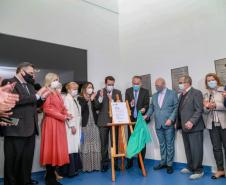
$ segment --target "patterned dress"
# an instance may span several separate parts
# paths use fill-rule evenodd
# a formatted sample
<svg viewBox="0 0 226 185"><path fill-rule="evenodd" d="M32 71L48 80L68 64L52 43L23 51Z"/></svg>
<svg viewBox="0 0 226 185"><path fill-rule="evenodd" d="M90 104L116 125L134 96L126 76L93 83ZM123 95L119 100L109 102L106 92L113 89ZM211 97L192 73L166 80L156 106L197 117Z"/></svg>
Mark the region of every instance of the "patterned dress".
<svg viewBox="0 0 226 185"><path fill-rule="evenodd" d="M91 102L89 100L88 104L89 110L89 117L88 122L86 127L82 127L81 147L81 157L83 169L84 172L89 172L102 169L101 168L101 151L100 138L99 129L95 123L93 115L91 106Z"/></svg>

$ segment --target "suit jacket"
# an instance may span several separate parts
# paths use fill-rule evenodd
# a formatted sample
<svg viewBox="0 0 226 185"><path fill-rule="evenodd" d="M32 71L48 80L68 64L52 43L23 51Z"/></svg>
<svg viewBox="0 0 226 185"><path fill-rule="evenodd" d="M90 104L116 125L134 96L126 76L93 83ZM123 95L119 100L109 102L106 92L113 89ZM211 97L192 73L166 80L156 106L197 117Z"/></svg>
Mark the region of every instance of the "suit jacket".
<svg viewBox="0 0 226 185"><path fill-rule="evenodd" d="M206 128L208 129L212 129L212 125L214 114L213 116L214 112L215 112L220 122L222 128L225 129L226 129L226 109L224 105L224 97L223 97L221 92L215 91L212 95L214 99L216 106L213 113L213 110L208 109L204 108L203 118L205 123ZM210 93L211 92L207 91L205 92L204 93L204 100L205 100L209 101Z"/></svg>
<svg viewBox="0 0 226 185"><path fill-rule="evenodd" d="M34 88L31 84L27 84L27 87L29 91L29 95L28 93L19 80L15 77L11 79L9 79L4 81L5 83L10 82L10 83L15 82L17 82L14 89L13 93L15 93L19 95L19 100L16 104L16 106L12 109L13 115L10 117L15 118L19 118L19 122L17 126L12 126L2 127L1 130L1 135L6 136L27 137L28 137L34 134L34 133L38 134L38 122L37 107L37 103L36 92Z"/></svg>
<svg viewBox="0 0 226 185"><path fill-rule="evenodd" d="M81 107L82 121L82 127L86 127L88 123L89 116L89 112L88 101L83 97L79 96L78 99L78 101ZM96 125L97 123L98 116L97 112L98 108L99 110L100 104L95 98L92 102L91 100L91 106L94 119L95 123Z"/></svg>
<svg viewBox="0 0 226 185"><path fill-rule="evenodd" d="M107 124L107 123L111 123L112 122L112 118L109 117L109 98L108 98L106 89L104 87L103 94L103 100L101 104L100 103L98 118L98 122L97 120L98 126L103 126ZM121 91L116 89L113 89L112 93L112 97L113 101L116 101L116 96L118 95L121 102L122 100L122 98ZM96 100L97 102L100 96L100 90L97 93Z"/></svg>
<svg viewBox="0 0 226 185"><path fill-rule="evenodd" d="M150 116L154 113L155 123L155 125L156 129L165 128L169 128L169 127L165 125L166 121L169 119L174 123L176 119L178 106L178 97L175 91L174 91L167 89L166 88L166 92L161 109L158 102L158 99L159 93L155 93L152 98L151 103L148 110L147 115ZM175 125L173 124L172 123L170 127L172 127Z"/></svg>
<svg viewBox="0 0 226 185"><path fill-rule="evenodd" d="M202 92L196 89L192 88L187 92L187 94L181 106L178 106L178 113L177 120L176 124L178 129L183 128L181 129L185 132L193 132L202 131L204 128L204 124L202 116L203 110L203 97ZM185 128L185 124L187 121L191 121L193 124L193 128L189 130ZM179 98L179 105L180 105L182 94L181 94ZM179 119L179 115L181 115L180 118L182 119Z"/></svg>
<svg viewBox="0 0 226 185"><path fill-rule="evenodd" d="M137 111L142 110L140 109L145 108L145 113L144 113L145 115L147 111L148 111L150 99L149 97L149 93L148 90L141 87L139 91L139 93L136 108L137 106ZM128 101L131 111L131 121L135 121L136 120L133 116L134 108L136 107L131 107L131 106L130 102L135 99L134 96L134 94L133 87L129 87L131 88L126 89L125 96L125 100Z"/></svg>

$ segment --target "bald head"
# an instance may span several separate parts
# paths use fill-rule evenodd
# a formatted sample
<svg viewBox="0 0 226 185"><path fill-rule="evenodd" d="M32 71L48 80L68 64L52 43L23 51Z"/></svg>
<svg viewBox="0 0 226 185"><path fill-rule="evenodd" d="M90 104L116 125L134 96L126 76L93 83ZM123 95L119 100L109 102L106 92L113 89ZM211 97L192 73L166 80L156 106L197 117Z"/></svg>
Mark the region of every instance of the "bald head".
<svg viewBox="0 0 226 185"><path fill-rule="evenodd" d="M166 84L165 79L164 79L160 77L161 78L157 78L155 82L155 86L157 91L160 92L166 87Z"/></svg>

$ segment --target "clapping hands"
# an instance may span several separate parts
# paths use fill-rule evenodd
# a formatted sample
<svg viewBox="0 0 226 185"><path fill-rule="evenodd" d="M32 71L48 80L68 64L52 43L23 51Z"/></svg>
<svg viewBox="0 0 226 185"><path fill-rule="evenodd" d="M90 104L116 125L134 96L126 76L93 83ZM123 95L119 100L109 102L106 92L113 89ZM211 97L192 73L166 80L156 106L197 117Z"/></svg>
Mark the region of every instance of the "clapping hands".
<svg viewBox="0 0 226 185"><path fill-rule="evenodd" d="M15 94L12 93L12 92L14 88L16 83L12 83L11 85L10 83L4 86L0 87L0 117L8 117L13 114L11 113L10 110L15 107L17 101L19 101L19 95ZM0 124L2 126L6 126L9 124L1 121Z"/></svg>

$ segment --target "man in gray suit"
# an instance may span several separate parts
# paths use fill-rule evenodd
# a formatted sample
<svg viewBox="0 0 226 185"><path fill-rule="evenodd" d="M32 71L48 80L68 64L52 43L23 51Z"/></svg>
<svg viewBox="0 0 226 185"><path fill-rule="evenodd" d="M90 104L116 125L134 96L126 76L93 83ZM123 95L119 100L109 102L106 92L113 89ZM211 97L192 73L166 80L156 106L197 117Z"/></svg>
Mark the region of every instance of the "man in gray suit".
<svg viewBox="0 0 226 185"><path fill-rule="evenodd" d="M146 120L149 116L150 118L154 112L155 122L155 126L160 146L161 160L160 164L154 167L154 170L159 170L164 168L168 169L167 170L168 175L173 173L173 168L172 168L174 156L174 149L175 133L174 124L176 119L178 104L178 98L176 92L166 88L166 84L164 79L162 78L158 78L155 83L156 88L157 92L153 95L148 111L144 117Z"/></svg>
<svg viewBox="0 0 226 185"><path fill-rule="evenodd" d="M187 161L187 168L182 169L180 173L193 173L190 175L190 179L196 179L200 178L204 175L203 170L202 164L203 158L203 136L204 124L202 116L203 110L203 97L202 92L192 87L192 80L190 76L184 76L179 79L179 88L182 92L179 98L179 102L177 122L176 124L178 129L182 129L182 134L185 150Z"/></svg>
<svg viewBox="0 0 226 185"><path fill-rule="evenodd" d="M101 169L102 172L106 172L109 168L109 164L110 160L109 159L108 151L109 145L108 147L109 139L109 135L110 127L106 127L107 123L111 123L112 122L112 118L110 118L109 113L109 102L111 101L115 101L119 100L122 101L122 98L121 91L118 90L114 88L115 81L114 77L110 76L107 76L105 79L105 88L98 91L96 97L97 99L102 98L102 102L100 106L99 112L98 119L97 123L100 128L101 149L102 160ZM118 132L116 129L116 146L118 146ZM115 169L117 170L119 169L116 160Z"/></svg>

